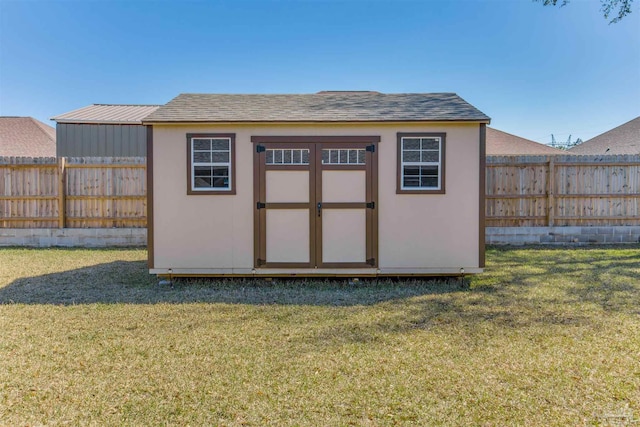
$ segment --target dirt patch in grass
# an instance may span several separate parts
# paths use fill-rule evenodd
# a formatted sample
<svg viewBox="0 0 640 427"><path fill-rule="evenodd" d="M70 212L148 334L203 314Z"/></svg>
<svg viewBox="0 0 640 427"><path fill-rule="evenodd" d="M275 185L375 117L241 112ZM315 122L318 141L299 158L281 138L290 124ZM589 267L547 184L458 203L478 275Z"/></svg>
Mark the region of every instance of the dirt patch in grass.
<svg viewBox="0 0 640 427"><path fill-rule="evenodd" d="M160 286L147 272L144 250L58 250L0 249L0 424L55 424L148 425L153 424L274 425L612 425L616 422L632 425L640 416L640 247L613 248L553 249L543 248L489 249L487 273L468 279L464 287L457 281L321 281L256 281L250 280L178 281L172 286Z"/></svg>

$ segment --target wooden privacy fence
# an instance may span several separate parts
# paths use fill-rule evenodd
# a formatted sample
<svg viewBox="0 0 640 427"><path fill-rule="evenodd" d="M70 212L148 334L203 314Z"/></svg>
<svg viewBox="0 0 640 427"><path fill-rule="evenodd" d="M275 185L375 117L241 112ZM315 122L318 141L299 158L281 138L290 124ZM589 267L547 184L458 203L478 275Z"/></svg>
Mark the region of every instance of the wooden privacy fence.
<svg viewBox="0 0 640 427"><path fill-rule="evenodd" d="M142 157L128 158L60 158L0 157L0 228L83 228L146 227L146 159Z"/></svg>
<svg viewBox="0 0 640 427"><path fill-rule="evenodd" d="M640 225L640 155L614 156L588 156L559 155L555 156L491 156L487 158L486 177L486 225L498 227L519 226L557 226ZM29 158L0 157L0 228L77 228L146 227L146 159L141 157L129 158Z"/></svg>
<svg viewBox="0 0 640 427"><path fill-rule="evenodd" d="M486 179L486 225L497 227L520 226L569 226L640 225L640 155L595 156L555 155L551 156L492 156L487 158Z"/></svg>

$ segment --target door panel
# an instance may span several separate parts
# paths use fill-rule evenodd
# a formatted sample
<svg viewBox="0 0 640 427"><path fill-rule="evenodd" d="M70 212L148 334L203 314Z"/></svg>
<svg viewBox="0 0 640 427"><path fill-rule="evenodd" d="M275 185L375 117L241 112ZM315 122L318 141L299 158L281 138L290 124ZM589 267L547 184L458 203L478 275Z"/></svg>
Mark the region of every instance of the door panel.
<svg viewBox="0 0 640 427"><path fill-rule="evenodd" d="M309 203L309 171L287 170L268 170L266 173L266 196L265 194L266 203Z"/></svg>
<svg viewBox="0 0 640 427"><path fill-rule="evenodd" d="M366 202L366 171L362 170L322 170L322 203L341 202L358 202L362 203Z"/></svg>
<svg viewBox="0 0 640 427"><path fill-rule="evenodd" d="M254 222L255 266L263 268L312 268L315 264L315 245L313 241L315 230L314 208L315 204L315 176L312 171L315 158L312 144L287 143L283 144L275 144L255 145L254 169L254 198L256 210Z"/></svg>
<svg viewBox="0 0 640 427"><path fill-rule="evenodd" d="M309 218L308 209L271 209L266 211L266 263L307 263L310 261L309 256L309 248L310 244L309 233Z"/></svg>
<svg viewBox="0 0 640 427"><path fill-rule="evenodd" d="M366 214L365 209L328 209L323 212L322 221L322 228L323 232L322 241L322 263L366 263Z"/></svg>
<svg viewBox="0 0 640 427"><path fill-rule="evenodd" d="M316 242L317 266L325 268L369 268L376 265L372 231L374 227L375 218L373 214L375 204L374 183L375 144L372 146L365 143L318 143L316 147L317 165L315 198L322 207L322 216L316 223Z"/></svg>

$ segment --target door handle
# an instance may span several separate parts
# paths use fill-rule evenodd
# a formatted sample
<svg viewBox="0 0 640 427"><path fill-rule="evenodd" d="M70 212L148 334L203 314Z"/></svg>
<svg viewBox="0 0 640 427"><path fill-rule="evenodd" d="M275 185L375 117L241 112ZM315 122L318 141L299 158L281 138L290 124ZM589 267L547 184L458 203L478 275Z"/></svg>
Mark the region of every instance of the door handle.
<svg viewBox="0 0 640 427"><path fill-rule="evenodd" d="M317 209L318 217L322 216L321 215L322 203L320 202L318 203L317 204Z"/></svg>

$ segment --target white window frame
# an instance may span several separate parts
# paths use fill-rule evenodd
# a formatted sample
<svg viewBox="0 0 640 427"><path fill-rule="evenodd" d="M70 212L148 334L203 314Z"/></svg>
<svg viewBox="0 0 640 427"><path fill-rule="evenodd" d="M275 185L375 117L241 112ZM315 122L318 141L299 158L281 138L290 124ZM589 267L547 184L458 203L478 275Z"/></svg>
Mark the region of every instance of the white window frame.
<svg viewBox="0 0 640 427"><path fill-rule="evenodd" d="M188 194L235 194L234 179L234 158L235 154L234 149L235 135L225 134L220 135L216 134L187 134L188 141L189 173ZM196 167L200 166L209 167L228 167L228 177L227 186L223 187L195 187L196 175ZM215 150L212 148L209 150L195 150L194 143L195 139L202 140L227 140L227 150ZM195 162L195 154L198 151L213 153L220 152L225 152L229 154L227 162Z"/></svg>
<svg viewBox="0 0 640 427"><path fill-rule="evenodd" d="M398 133L398 154L399 158L398 165L399 169L398 174L398 184L397 193L429 193L440 194L444 193L444 157L445 141L446 135L442 133L405 133ZM437 179L437 186L405 186L405 166L423 167L427 166L437 166L438 170ZM438 161L405 161L404 156L405 149L404 145L407 139L420 139L420 148L417 150L412 150L420 153L420 160L424 152L435 152L435 149L427 149L422 147L423 140L438 141Z"/></svg>

